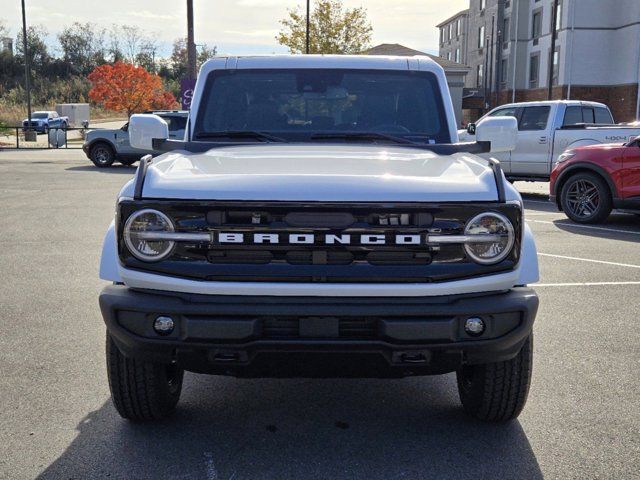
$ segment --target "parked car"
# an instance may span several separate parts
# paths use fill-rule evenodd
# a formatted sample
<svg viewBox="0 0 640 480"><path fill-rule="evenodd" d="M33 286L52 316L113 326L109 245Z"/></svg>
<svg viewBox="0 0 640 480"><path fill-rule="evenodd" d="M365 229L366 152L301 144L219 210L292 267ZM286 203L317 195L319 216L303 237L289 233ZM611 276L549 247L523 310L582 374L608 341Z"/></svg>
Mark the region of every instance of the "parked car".
<svg viewBox="0 0 640 480"><path fill-rule="evenodd" d="M215 58L202 65L192 104L194 109L184 141L169 140L166 124L156 115L133 115L130 121L131 143L139 149L157 148L168 153L141 161L134 179L123 187L102 250L100 277L109 281L98 298L107 330L107 369L113 402L122 417L136 421L160 419L172 413L180 397L184 371L223 375L261 377L397 377L457 372L459 394L464 409L475 418L499 422L515 419L525 405L532 372L532 329L539 301L530 285L539 279L534 237L524 222L522 197L505 179L498 162L477 157L473 152L501 152L515 147L518 123L511 117L487 118L477 125L478 144L457 144L456 120L444 70L430 58L353 55L275 56Z"/></svg>
<svg viewBox="0 0 640 480"><path fill-rule="evenodd" d="M97 129L90 131L86 134L83 150L89 159L99 168L110 167L116 160L124 165L132 165L146 154L159 155L157 151L133 148L129 139L129 123L125 123L120 129ZM176 139L183 139L189 111L177 111L160 111L146 112L159 115L168 124L169 138Z"/></svg>
<svg viewBox="0 0 640 480"><path fill-rule="evenodd" d="M23 122L23 131L34 130L38 133L47 133L50 128L67 128L69 124L69 119L65 116L61 116L55 111L34 111L31 116L31 124L26 118Z"/></svg>
<svg viewBox="0 0 640 480"><path fill-rule="evenodd" d="M550 181L550 199L572 220L578 223L597 223L605 220L614 208L640 213L640 136L628 143L586 146L568 150L561 155L551 174Z"/></svg>
<svg viewBox="0 0 640 480"><path fill-rule="evenodd" d="M500 161L508 179L515 180L547 181L556 160L565 150L587 145L606 144L617 142L627 142L640 134L640 126L615 125L612 114L607 106L598 102L575 101L542 101L502 105L492 110L482 118L489 118L499 116L514 116L518 121L518 139L515 151L492 155ZM475 124L469 124L466 131L459 132L462 141L470 141L474 139Z"/></svg>

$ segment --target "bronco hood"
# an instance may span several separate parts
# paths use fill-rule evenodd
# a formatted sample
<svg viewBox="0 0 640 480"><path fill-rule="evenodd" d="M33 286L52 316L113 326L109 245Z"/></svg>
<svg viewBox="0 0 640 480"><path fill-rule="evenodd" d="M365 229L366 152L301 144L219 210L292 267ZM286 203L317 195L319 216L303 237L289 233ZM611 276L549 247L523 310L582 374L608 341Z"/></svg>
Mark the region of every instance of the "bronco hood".
<svg viewBox="0 0 640 480"><path fill-rule="evenodd" d="M498 197L496 182L493 171L486 160L470 154L442 156L429 151L397 146L303 145L258 144L254 145L214 148L205 153L171 152L156 158L147 170L142 193L143 198L213 200L283 201L404 202L495 201Z"/></svg>

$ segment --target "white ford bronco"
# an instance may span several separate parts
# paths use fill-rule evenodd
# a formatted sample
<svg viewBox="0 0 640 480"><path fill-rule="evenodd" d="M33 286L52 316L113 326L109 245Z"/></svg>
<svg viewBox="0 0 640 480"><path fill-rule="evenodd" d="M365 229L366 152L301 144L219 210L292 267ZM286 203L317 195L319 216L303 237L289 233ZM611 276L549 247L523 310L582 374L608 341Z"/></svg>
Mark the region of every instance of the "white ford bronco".
<svg viewBox="0 0 640 480"><path fill-rule="evenodd" d="M107 367L113 402L121 416L135 421L159 419L173 412L178 401L185 371L242 377L369 377L388 378L456 372L461 403L469 414L487 421L506 421L517 417L526 402L532 370L532 329L539 298L528 285L539 280L535 242L524 220L522 198L506 180L498 162L475 154L507 151L516 145L517 125L514 117L490 117L477 124L475 143L460 143L444 70L427 57L318 56L217 57L205 63L199 74L184 141L169 139L166 123L156 115L133 115L129 128L133 147L166 152L155 158L142 158L135 177L124 186L117 200L116 217L105 236L100 269L101 278L112 282L100 294L100 306L107 328Z"/></svg>

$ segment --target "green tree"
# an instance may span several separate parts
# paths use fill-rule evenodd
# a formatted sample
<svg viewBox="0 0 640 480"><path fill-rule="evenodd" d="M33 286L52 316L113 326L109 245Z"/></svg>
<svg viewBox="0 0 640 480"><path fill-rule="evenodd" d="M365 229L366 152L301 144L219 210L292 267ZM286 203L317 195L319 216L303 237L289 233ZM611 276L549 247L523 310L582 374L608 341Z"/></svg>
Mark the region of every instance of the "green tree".
<svg viewBox="0 0 640 480"><path fill-rule="evenodd" d="M72 65L83 74L88 74L97 66L105 63L105 49L104 44L105 30L100 28L89 22L83 24L75 21L71 26L65 27L58 37L64 60Z"/></svg>
<svg viewBox="0 0 640 480"><path fill-rule="evenodd" d="M343 6L341 0L318 0L310 16L310 53L335 54L358 54L370 47L372 27L367 17L366 8L360 7L346 10ZM278 43L288 47L291 53L306 53L306 13L299 8L288 10L288 16L280 22L282 28L276 37Z"/></svg>
<svg viewBox="0 0 640 480"><path fill-rule="evenodd" d="M180 79L186 76L188 63L187 46L187 38L179 38L174 41L172 52L170 59L171 67L174 79ZM206 44L202 45L198 45L197 60L197 70L207 60L215 56L217 52L217 46L210 47Z"/></svg>
<svg viewBox="0 0 640 480"><path fill-rule="evenodd" d="M32 69L42 69L46 64L50 63L51 59L46 43L47 31L43 26L39 25L27 27L27 45L30 63ZM21 28L15 42L17 56L24 62L23 34Z"/></svg>

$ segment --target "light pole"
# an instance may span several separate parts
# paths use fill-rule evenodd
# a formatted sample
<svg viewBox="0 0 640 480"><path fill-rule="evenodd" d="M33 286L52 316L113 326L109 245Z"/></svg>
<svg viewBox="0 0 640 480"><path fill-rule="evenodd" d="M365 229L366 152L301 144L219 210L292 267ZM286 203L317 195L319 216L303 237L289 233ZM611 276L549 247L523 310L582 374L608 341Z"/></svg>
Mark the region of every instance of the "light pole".
<svg viewBox="0 0 640 480"><path fill-rule="evenodd" d="M193 10L193 0L187 0L187 20L188 24L187 47L187 59L188 65L187 72L187 76L190 80L194 80L197 74L196 69L196 48L194 39Z"/></svg>
<svg viewBox="0 0 640 480"><path fill-rule="evenodd" d="M28 51L27 38L26 15L25 0L22 0L22 12L23 34L23 50L25 66L25 87L27 99L28 119L28 127L25 133L25 141L35 141L35 139L31 127L31 109L30 86L30 68Z"/></svg>
<svg viewBox="0 0 640 480"><path fill-rule="evenodd" d="M310 0L307 0L306 3L306 50L305 48L306 54L310 54Z"/></svg>

